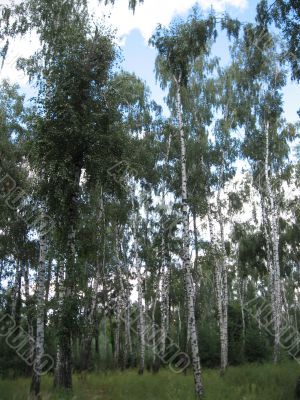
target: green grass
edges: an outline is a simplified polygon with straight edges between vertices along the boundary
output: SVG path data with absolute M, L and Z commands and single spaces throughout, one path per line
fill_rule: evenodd
M 52 387 L 52 376 L 44 377 L 42 382 L 43 394 L 43 400 L 177 400 L 194 400 L 193 379 L 191 372 L 186 375 L 173 373 L 166 368 L 156 375 L 147 372 L 144 376 L 138 376 L 136 371 L 114 372 L 87 375 L 84 381 L 78 375 L 74 375 L 74 388 L 72 393 L 55 392 Z M 254 364 L 230 368 L 222 379 L 216 370 L 204 370 L 205 400 L 294 400 L 294 389 L 297 378 L 300 374 L 300 368 L 296 362 L 286 362 L 276 366 L 270 364 L 258 365 Z M 0 400 L 27 400 L 27 396 L 29 384 L 29 379 L 22 378 L 15 380 L 0 380 Z

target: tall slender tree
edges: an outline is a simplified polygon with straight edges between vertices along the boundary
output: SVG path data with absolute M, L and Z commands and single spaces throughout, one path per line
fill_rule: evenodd
M 194 284 L 191 271 L 190 250 L 187 180 L 186 137 L 183 115 L 183 106 L 182 93 L 186 88 L 192 66 L 196 58 L 207 51 L 207 46 L 209 42 L 215 35 L 215 21 L 213 16 L 206 20 L 200 19 L 195 10 L 195 14 L 191 16 L 188 22 L 171 25 L 169 29 L 159 27 L 150 42 L 157 48 L 159 54 L 156 61 L 156 65 L 157 75 L 160 77 L 163 87 L 169 86 L 170 100 L 173 104 L 173 110 L 177 120 L 177 124 L 180 142 L 181 187 L 181 206 L 183 230 L 182 245 L 182 261 L 185 272 L 185 287 L 187 299 L 188 327 L 188 336 L 190 337 L 191 345 L 193 366 L 196 396 L 199 398 L 203 395 L 203 386 L 201 374 L 198 340 L 196 327 L 194 297 Z

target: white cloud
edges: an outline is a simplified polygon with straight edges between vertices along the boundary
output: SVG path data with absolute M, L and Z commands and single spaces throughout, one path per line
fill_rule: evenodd
M 196 0 L 144 0 L 144 3 L 136 8 L 135 15 L 128 8 L 128 0 L 116 0 L 115 6 L 106 6 L 103 4 L 99 4 L 98 0 L 90 0 L 90 6 L 94 15 L 99 18 L 106 16 L 106 18 L 113 26 L 118 28 L 118 32 L 121 37 L 128 34 L 134 29 L 138 29 L 147 42 L 158 23 L 164 25 L 168 25 L 174 16 L 182 14 L 188 11 L 196 2 Z M 213 7 L 217 12 L 224 11 L 227 6 L 231 6 L 242 9 L 246 8 L 248 4 L 248 0 L 198 0 L 197 2 L 203 10 L 207 10 Z

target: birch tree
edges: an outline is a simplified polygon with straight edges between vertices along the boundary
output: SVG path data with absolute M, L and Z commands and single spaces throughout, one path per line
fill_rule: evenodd
M 281 180 L 277 178 L 281 175 L 289 176 L 288 155 L 288 147 L 287 143 L 292 137 L 293 127 L 285 122 L 282 116 L 282 88 L 285 83 L 285 72 L 280 65 L 274 39 L 264 26 L 254 26 L 249 24 L 245 29 L 243 40 L 238 47 L 237 55 L 239 60 L 243 59 L 240 65 L 239 83 L 248 97 L 240 96 L 241 105 L 244 109 L 241 113 L 243 118 L 247 117 L 245 124 L 246 133 L 243 148 L 244 155 L 249 159 L 252 165 L 254 186 L 256 187 L 261 198 L 262 228 L 265 237 L 266 265 L 269 275 L 269 288 L 273 314 L 274 342 L 274 351 L 273 358 L 275 363 L 279 361 L 282 311 L 281 271 L 279 257 L 279 200 L 282 195 Z M 258 45 L 254 48 L 250 44 L 250 40 L 258 40 Z M 259 151 L 256 144 L 260 142 Z M 251 84 L 249 84 L 249 76 L 251 76 Z
M 134 244 L 133 242 L 134 256 L 134 260 L 136 272 L 137 280 L 138 304 L 138 312 L 139 316 L 138 323 L 139 343 L 140 347 L 139 362 L 139 367 L 138 372 L 141 376 L 144 372 L 145 364 L 145 328 L 146 330 L 144 314 L 143 295 L 142 269 L 142 264 L 139 253 L 138 233 L 139 219 L 138 211 L 134 208 L 134 202 L 132 199 L 133 207 L 133 213 L 134 211 L 132 228 L 133 230 L 133 236 Z
M 43 214 L 42 221 L 40 231 L 40 245 L 39 264 L 38 268 L 36 289 L 37 305 L 36 303 L 37 309 L 36 336 L 35 349 L 34 362 L 32 380 L 30 391 L 33 398 L 39 399 L 41 398 L 40 387 L 40 382 L 42 370 L 42 358 L 44 354 L 44 338 L 45 334 L 44 330 L 45 304 L 45 294 L 46 268 L 47 246 L 46 232 L 44 231 L 47 229 L 45 217 Z
M 203 395 L 203 385 L 202 381 L 196 324 L 195 318 L 194 291 L 195 290 L 192 276 L 190 256 L 189 219 L 188 209 L 186 143 L 186 135 L 183 116 L 183 106 L 182 94 L 187 84 L 192 64 L 196 58 L 206 51 L 206 46 L 209 40 L 211 40 L 215 33 L 215 23 L 212 16 L 207 20 L 198 19 L 197 15 L 193 15 L 187 23 L 175 24 L 168 29 L 159 27 L 150 42 L 157 48 L 159 54 L 156 61 L 156 65 L 157 75 L 159 76 L 164 87 L 169 86 L 170 103 L 173 104 L 173 111 L 177 124 L 180 143 L 181 190 L 181 197 L 182 237 L 182 263 L 185 273 L 185 286 L 187 301 L 188 326 L 191 345 L 193 367 L 196 397 L 199 398 Z

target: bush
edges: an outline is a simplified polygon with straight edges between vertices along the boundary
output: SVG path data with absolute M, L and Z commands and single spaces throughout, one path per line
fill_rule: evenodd
M 271 352 L 270 344 L 267 337 L 264 332 L 259 330 L 258 327 L 248 327 L 246 332 L 245 345 L 245 357 L 248 362 L 261 362 L 270 358 Z
M 199 330 L 199 349 L 201 360 L 202 365 L 209 368 L 215 367 L 219 366 L 220 360 L 220 352 L 219 335 L 217 327 L 203 326 Z

